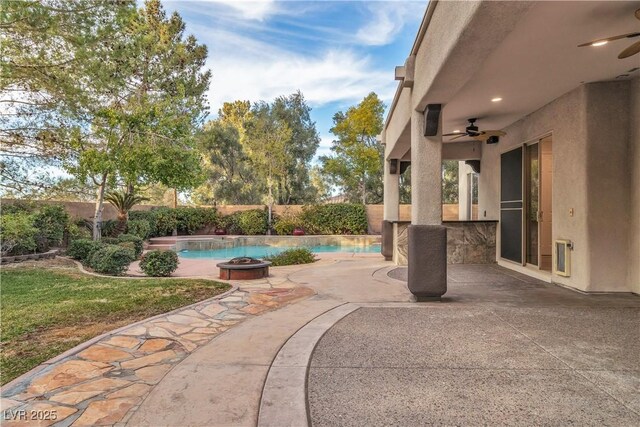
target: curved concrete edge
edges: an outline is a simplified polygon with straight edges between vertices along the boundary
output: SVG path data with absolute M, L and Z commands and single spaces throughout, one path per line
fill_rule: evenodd
M 3 391 L 9 390 L 21 384 L 28 379 L 49 366 L 60 361 L 65 358 L 72 356 L 80 352 L 101 340 L 112 335 L 116 335 L 125 330 L 147 322 L 191 308 L 195 306 L 224 298 L 240 288 L 236 285 L 232 285 L 228 291 L 205 300 L 203 300 L 181 307 L 175 309 L 165 313 L 161 313 L 151 317 L 143 319 L 107 332 L 92 338 L 42 363 L 2 386 Z M 114 277 L 112 276 L 103 276 L 106 277 Z
M 262 427 L 283 427 L 287 426 L 298 427 L 310 425 L 306 389 L 308 370 L 312 354 L 317 344 L 324 334 L 339 321 L 359 308 L 360 304 L 346 303 L 328 311 L 312 320 L 291 336 L 281 348 L 275 357 L 269 369 L 264 385 L 260 405 L 257 426 Z

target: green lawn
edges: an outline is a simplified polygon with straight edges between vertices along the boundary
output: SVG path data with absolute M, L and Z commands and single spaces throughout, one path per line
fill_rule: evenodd
M 229 285 L 202 279 L 148 279 L 132 280 L 95 277 L 81 273 L 67 260 L 58 259 L 46 262 L 32 262 L 28 265 L 14 265 L 3 267 L 0 277 L 0 310 L 2 328 L 0 336 L 1 346 L 0 384 L 4 384 L 41 363 L 91 338 L 121 326 L 212 297 L 229 289 Z

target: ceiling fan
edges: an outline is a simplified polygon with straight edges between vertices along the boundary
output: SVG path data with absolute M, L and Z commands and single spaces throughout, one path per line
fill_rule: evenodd
M 499 137 L 507 135 L 504 131 L 496 130 L 492 130 L 480 131 L 478 127 L 474 123 L 479 119 L 475 118 L 468 118 L 469 126 L 467 126 L 464 133 L 460 132 L 456 132 L 442 135 L 443 137 L 447 137 L 452 136 L 451 141 L 464 137 L 469 137 L 472 139 L 490 144 L 499 143 Z
M 640 32 L 634 32 L 610 37 L 596 40 L 578 45 L 578 47 L 593 46 L 601 46 L 611 41 L 627 38 L 634 38 L 640 36 Z M 624 59 L 628 57 L 632 56 L 640 52 L 640 41 L 637 41 L 629 46 L 625 49 L 618 55 L 618 59 Z M 640 20 L 640 9 L 637 9 L 634 14 L 637 19 Z

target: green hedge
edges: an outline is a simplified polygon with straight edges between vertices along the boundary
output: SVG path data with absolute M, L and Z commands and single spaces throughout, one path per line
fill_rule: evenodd
M 129 266 L 135 259 L 134 251 L 118 245 L 103 244 L 103 246 L 94 252 L 88 260 L 88 265 L 95 271 L 102 274 L 115 275 L 123 275 L 127 270 Z
M 356 234 L 366 234 L 368 229 L 368 224 L 365 206 L 360 204 L 350 204 L 343 203 L 339 204 L 334 204 L 314 205 L 304 206 L 297 217 L 301 225 L 306 234 Z
M 172 251 L 167 251 L 155 250 L 146 253 L 142 258 L 140 263 L 140 267 L 145 274 L 149 276 L 160 277 L 164 277 L 169 276 L 177 269 L 179 261 L 176 253 Z
M 95 241 L 88 239 L 78 239 L 70 242 L 70 243 L 66 251 L 67 255 L 72 258 L 80 261 L 84 263 L 88 261 L 92 257 L 93 253 L 102 248 L 105 244 L 105 242 Z
M 62 205 L 40 205 L 30 202 L 20 202 L 12 205 L 3 206 L 1 215 L 0 234 L 2 241 L 2 253 L 6 255 L 18 255 L 36 252 L 46 252 L 53 246 L 58 246 L 62 245 L 65 233 L 70 223 L 69 216 Z
M 17 212 L 13 213 L 0 215 L 0 229 L 1 249 L 2 255 L 21 255 L 35 252 L 37 248 L 37 242 L 38 230 L 34 227 L 32 215 L 24 212 Z
M 151 234 L 151 226 L 148 220 L 144 220 L 140 219 L 141 220 L 129 220 L 127 223 L 127 234 L 131 234 L 139 237 L 145 241 Z
M 250 209 L 252 210 L 239 211 L 227 216 L 223 218 L 222 224 L 229 234 L 250 235 L 265 235 L 268 229 L 268 212 L 263 209 Z
M 198 230 L 208 226 L 217 227 L 221 223 L 219 214 L 215 208 L 185 207 L 179 207 L 175 209 L 164 207 L 152 209 L 148 211 L 130 211 L 129 216 L 130 222 L 145 221 L 149 224 L 149 228 L 148 237 L 158 237 L 171 235 L 176 228 L 179 233 L 193 234 Z

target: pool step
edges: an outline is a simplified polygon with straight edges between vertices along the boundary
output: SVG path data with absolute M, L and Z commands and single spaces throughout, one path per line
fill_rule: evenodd
M 145 246 L 145 249 L 150 250 L 171 250 L 172 246 L 176 244 L 176 239 L 158 238 L 151 238 Z

